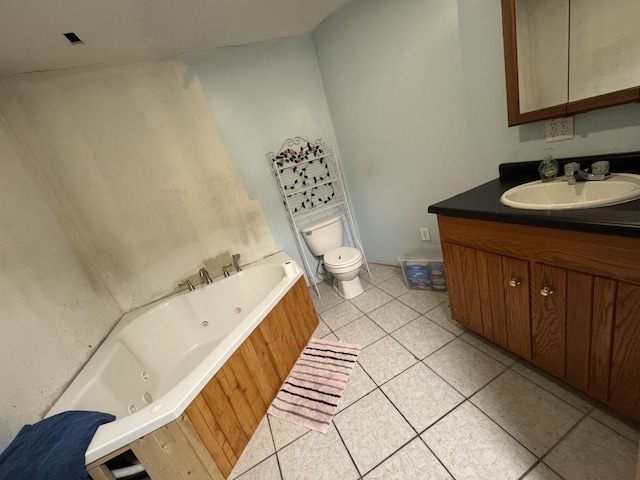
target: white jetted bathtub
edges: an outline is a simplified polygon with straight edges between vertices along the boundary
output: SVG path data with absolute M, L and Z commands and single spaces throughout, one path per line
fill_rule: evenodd
M 114 414 L 117 419 L 113 422 L 100 426 L 87 450 L 85 458 L 87 465 L 178 418 L 207 383 L 303 274 L 294 261 L 287 266 L 287 276 L 283 264 L 292 261 L 283 251 L 249 266 L 227 278 L 219 278 L 209 285 L 198 286 L 195 291 L 187 291 L 126 314 L 48 413 L 47 417 L 68 410 L 95 410 Z

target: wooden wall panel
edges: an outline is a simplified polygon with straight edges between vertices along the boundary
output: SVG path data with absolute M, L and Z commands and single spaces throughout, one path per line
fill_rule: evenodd
M 301 278 L 230 358 L 187 409 L 186 413 L 224 477 L 228 476 L 278 391 L 318 324 L 318 319 L 303 278 Z
M 105 464 L 101 464 L 90 469 L 88 469 L 88 473 L 92 480 L 116 480 L 116 478 Z

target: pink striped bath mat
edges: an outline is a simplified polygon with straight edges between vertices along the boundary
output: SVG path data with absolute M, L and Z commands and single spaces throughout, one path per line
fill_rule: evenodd
M 269 414 L 326 434 L 330 427 L 332 419 L 337 409 L 349 376 L 354 368 L 361 347 L 358 345 L 312 338 L 307 344 L 268 410 Z

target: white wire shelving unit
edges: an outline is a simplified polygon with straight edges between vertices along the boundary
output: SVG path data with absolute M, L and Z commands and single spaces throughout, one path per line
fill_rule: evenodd
M 322 218 L 337 214 L 341 216 L 344 228 L 343 245 L 358 248 L 363 256 L 363 268 L 370 274 L 369 268 L 353 217 L 350 203 L 344 185 L 342 167 L 333 147 L 321 139 L 311 142 L 299 137 L 286 139 L 278 153 L 271 152 L 266 155 L 285 210 L 286 217 L 294 235 L 298 251 L 303 261 L 306 275 L 320 297 L 318 286 L 320 280 L 318 271 L 321 259 L 314 257 L 307 248 L 301 233 L 303 227 Z M 312 269 L 309 256 L 317 263 L 316 271 Z

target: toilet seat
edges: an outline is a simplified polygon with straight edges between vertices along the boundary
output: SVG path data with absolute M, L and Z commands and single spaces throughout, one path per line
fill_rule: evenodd
M 340 247 L 327 253 L 323 257 L 325 266 L 327 269 L 336 268 L 340 268 L 340 269 L 354 265 L 362 261 L 362 254 L 358 249 L 350 247 Z

